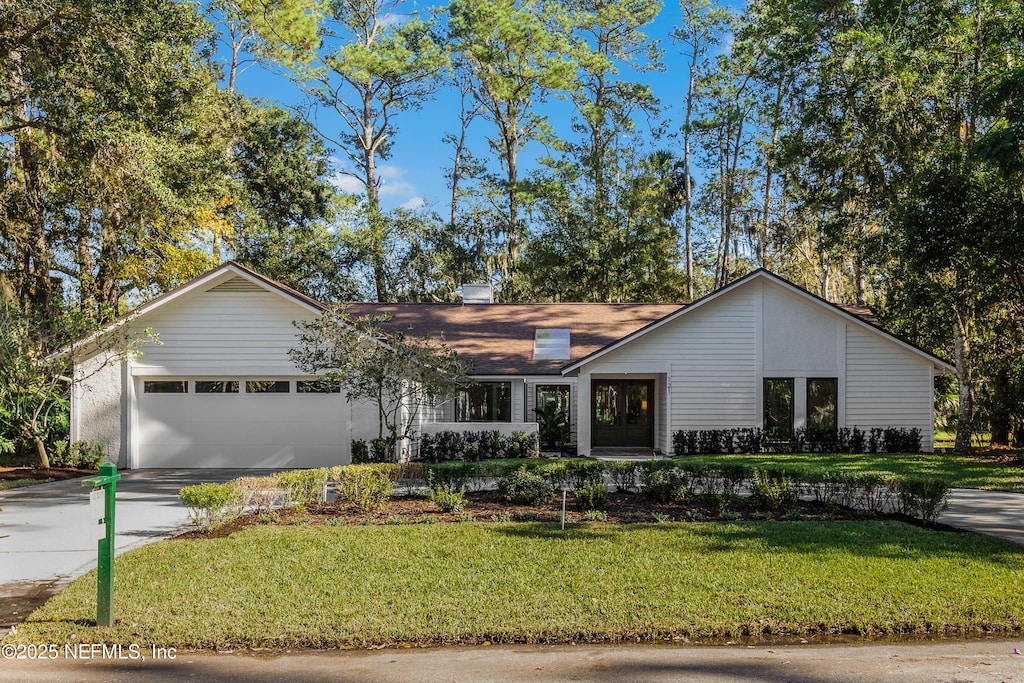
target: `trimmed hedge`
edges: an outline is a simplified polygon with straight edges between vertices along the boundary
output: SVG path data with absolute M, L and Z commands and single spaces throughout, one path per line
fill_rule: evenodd
M 540 452 L 538 435 L 534 433 L 514 432 L 506 437 L 496 430 L 483 430 L 481 431 L 441 431 L 434 434 L 424 434 L 420 437 L 418 460 L 430 463 L 453 461 L 475 461 L 495 459 L 538 457 Z
M 834 430 L 820 430 L 796 429 L 789 440 L 771 440 L 761 428 L 745 428 L 698 430 L 678 430 L 673 435 L 673 451 L 676 456 L 689 455 L 820 452 L 825 453 L 921 453 L 922 436 L 920 429 L 895 427 L 863 429 L 856 427 Z

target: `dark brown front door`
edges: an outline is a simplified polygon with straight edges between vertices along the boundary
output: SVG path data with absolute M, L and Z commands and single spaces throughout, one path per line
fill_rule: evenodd
M 654 420 L 653 413 L 654 382 L 650 380 L 593 380 L 592 445 L 598 446 L 653 447 Z

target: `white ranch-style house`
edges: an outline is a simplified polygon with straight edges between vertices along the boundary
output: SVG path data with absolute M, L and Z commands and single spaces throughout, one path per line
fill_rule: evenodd
M 689 304 L 490 304 L 487 289 L 467 289 L 463 304 L 352 304 L 348 315 L 391 313 L 390 328 L 441 339 L 474 364 L 476 385 L 442 406 L 419 411 L 420 433 L 454 430 L 536 431 L 534 407 L 554 401 L 571 415 L 572 441 L 582 456 L 619 451 L 670 452 L 675 431 L 745 427 L 793 429 L 808 426 L 917 428 L 922 434 L 922 450 L 932 450 L 934 376 L 955 371 L 950 364 L 880 329 L 866 309 L 834 305 L 763 269 Z M 328 306 L 230 261 L 138 308 L 125 324 L 139 330 L 153 328 L 161 343 L 143 346 L 141 355 L 109 364 L 99 352 L 78 351 L 71 407 L 72 440 L 103 441 L 121 468 L 289 468 L 326 466 L 350 462 L 352 441 L 377 436 L 376 409 L 298 373 L 287 352 L 298 345 L 295 323 L 333 312 Z

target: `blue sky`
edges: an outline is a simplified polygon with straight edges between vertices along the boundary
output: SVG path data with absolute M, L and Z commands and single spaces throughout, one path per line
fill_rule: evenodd
M 457 92 L 443 88 L 418 111 L 401 113 L 396 119 L 398 133 L 393 142 L 394 152 L 389 159 L 381 161 L 379 169 L 382 178 L 381 201 L 384 208 L 425 206 L 446 213 L 448 191 L 443 170 L 450 165 L 451 149 L 441 141 L 446 132 L 456 132 L 458 109 Z M 645 80 L 662 104 L 661 118 L 671 121 L 667 132 L 677 131 L 682 117 L 681 101 L 685 91 L 687 69 L 670 34 L 681 18 L 678 4 L 669 0 L 653 24 L 645 30 L 650 39 L 659 41 L 664 53 L 664 71 L 638 74 L 623 71 L 620 77 L 631 80 Z M 250 96 L 263 98 L 287 106 L 299 105 L 304 100 L 297 87 L 284 76 L 256 64 L 240 75 L 237 83 L 240 90 Z M 491 123 L 478 118 L 471 131 L 470 148 L 476 156 L 491 159 L 495 171 L 498 167 L 487 146 L 486 136 L 491 133 Z M 544 109 L 556 131 L 570 135 L 569 123 L 572 107 L 566 103 L 554 102 Z M 525 173 L 537 165 L 532 160 L 545 151 L 540 145 L 531 145 L 522 154 L 521 167 Z M 327 130 L 341 130 L 341 122 L 326 111 L 322 111 L 319 123 Z M 361 187 L 350 179 L 339 175 L 336 180 L 342 188 L 355 192 Z M 680 144 L 672 138 L 662 138 L 654 147 L 674 149 Z M 635 136 L 646 143 L 650 138 L 648 131 L 640 130 Z

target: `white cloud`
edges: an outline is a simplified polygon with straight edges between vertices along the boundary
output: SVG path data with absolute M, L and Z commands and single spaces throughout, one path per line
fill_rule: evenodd
M 380 188 L 379 195 L 382 197 L 391 197 L 412 195 L 417 191 L 412 183 L 404 179 L 408 172 L 406 169 L 392 164 L 385 164 L 377 167 L 377 173 L 380 180 Z
M 382 200 L 391 200 L 387 203 L 392 206 L 399 205 L 404 208 L 415 209 L 420 208 L 426 204 L 424 198 L 418 194 L 416 186 L 406 178 L 409 170 L 400 166 L 392 164 L 383 164 L 376 167 L 377 176 L 380 188 L 379 195 Z M 357 177 L 350 174 L 351 167 L 335 157 L 335 167 L 344 169 L 350 172 L 336 171 L 330 181 L 333 186 L 344 192 L 355 195 L 365 195 L 365 188 L 362 182 Z
M 340 172 L 336 172 L 329 182 L 343 192 L 351 194 L 361 194 L 365 191 L 363 183 L 353 176 Z

